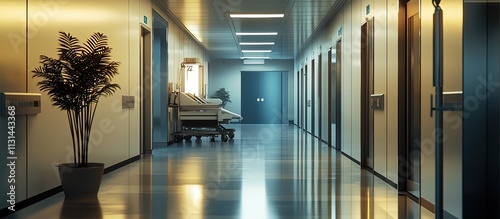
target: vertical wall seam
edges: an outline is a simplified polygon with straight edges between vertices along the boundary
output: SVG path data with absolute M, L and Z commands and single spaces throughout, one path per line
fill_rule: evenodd
M 28 23 L 29 15 L 29 9 L 28 4 L 29 4 L 28 0 L 26 0 L 25 7 L 25 32 L 26 30 L 25 37 L 25 72 L 26 70 L 25 89 L 27 93 L 28 91 L 28 84 L 29 86 L 28 79 L 29 73 L 28 67 L 29 67 L 28 63 L 29 59 L 29 43 L 28 39 L 29 29 L 29 21 Z M 28 175 L 29 169 L 29 144 L 28 117 L 26 114 L 25 118 L 26 118 L 25 128 L 26 133 L 25 138 L 26 138 L 25 142 L 26 146 L 26 170 L 25 174 L 26 180 L 26 187 L 25 198 L 29 197 L 28 187 L 29 189 L 29 173 Z
M 351 70 L 349 75 L 350 77 L 350 86 L 351 90 L 350 95 L 351 102 L 350 103 L 351 112 L 350 121 L 351 125 L 350 126 L 350 143 L 351 143 L 349 155 L 352 157 L 353 156 L 352 151 L 353 143 L 352 145 L 353 136 L 352 138 L 353 132 L 353 120 L 352 116 L 353 102 L 352 104 L 353 94 L 352 74 L 353 56 L 353 35 L 354 30 L 353 26 L 353 2 L 351 2 L 350 12 L 351 32 L 350 58 L 351 64 Z
M 390 180 L 389 175 L 389 152 L 388 154 L 389 148 L 389 121 L 388 117 L 389 103 L 389 93 L 388 78 L 390 78 L 388 73 L 389 71 L 389 45 L 388 41 L 389 35 L 389 8 L 389 4 L 387 0 L 386 1 L 386 8 L 385 12 L 386 18 L 386 30 L 385 28 L 386 35 L 385 39 L 386 43 L 386 61 L 386 66 L 385 70 L 386 76 L 386 90 L 385 88 L 387 102 L 386 100 L 385 103 L 387 106 L 385 112 L 384 110 L 386 126 L 385 132 L 386 138 L 385 144 L 386 150 L 385 167 L 386 175 L 385 177 L 389 180 Z
M 130 0 L 128 2 L 128 28 L 129 30 L 127 35 L 128 39 L 128 87 L 127 95 L 129 95 L 132 93 L 130 92 L 131 82 L 130 78 L 131 76 L 131 61 L 132 63 L 131 56 L 130 46 L 131 44 L 131 21 L 130 21 L 132 16 L 131 13 Z M 132 110 L 129 110 L 128 121 L 128 147 L 128 158 L 132 157 L 131 156 L 131 134 L 130 136 L 131 130 L 131 115 L 130 111 Z

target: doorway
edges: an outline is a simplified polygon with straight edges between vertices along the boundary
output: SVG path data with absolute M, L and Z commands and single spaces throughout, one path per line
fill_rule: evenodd
M 300 88 L 301 94 L 301 116 L 301 128 L 304 130 L 306 130 L 306 109 L 305 90 L 305 79 L 304 68 L 301 68 L 300 74 L 301 80 L 301 90 Z
M 406 156 L 408 163 L 408 172 L 406 181 L 407 191 L 415 197 L 420 197 L 420 168 L 421 116 L 421 77 L 420 34 L 420 28 L 419 5 L 418 0 L 413 0 L 407 3 L 406 32 L 407 37 L 406 72 L 406 121 L 407 125 Z
M 328 142 L 330 146 L 338 150 L 341 150 L 341 77 L 342 73 L 341 58 L 342 58 L 341 54 L 342 44 L 340 39 L 336 44 L 334 48 L 330 48 L 328 52 L 328 95 L 328 107 L 329 111 L 328 118 Z
M 319 140 L 324 141 L 326 140 L 322 139 L 326 136 L 324 135 L 323 134 L 323 112 L 324 114 L 323 105 L 323 83 L 322 64 L 322 56 L 321 52 L 318 56 L 318 133 L 317 131 Z
M 284 73 L 277 71 L 254 71 L 242 71 L 241 75 L 242 115 L 244 119 L 242 121 L 243 124 L 279 124 L 283 123 L 282 114 L 282 82 Z
M 140 133 L 141 153 L 146 154 L 151 154 L 153 149 L 152 144 L 153 137 L 152 130 L 152 86 L 151 53 L 152 55 L 151 46 L 152 42 L 151 31 L 147 27 L 141 26 L 140 49 L 140 66 L 141 74 L 140 78 L 141 82 L 140 83 L 142 87 L 140 97 L 141 97 L 140 112 L 140 125 L 141 129 Z
M 315 130 L 316 132 L 316 114 L 317 116 L 316 109 L 316 98 L 317 94 L 316 87 L 316 77 L 315 60 L 311 60 L 311 106 L 311 133 L 313 136 L 317 136 Z
M 310 113 L 311 110 L 309 109 L 311 102 L 310 92 L 308 92 L 311 88 L 309 83 L 310 83 L 311 80 L 309 78 L 308 66 L 306 65 L 305 64 L 304 71 L 304 76 L 305 90 L 304 88 L 305 96 L 305 130 L 310 133 L 310 129 L 311 125 L 310 126 L 311 121 L 310 117 L 311 111 Z
M 374 153 L 374 113 L 372 108 L 370 105 L 370 97 L 374 91 L 374 19 L 372 16 L 361 28 L 361 158 L 361 166 L 369 169 L 373 169 L 374 159 L 373 157 Z
M 296 124 L 298 127 L 302 127 L 301 113 L 301 76 L 300 71 L 297 71 L 297 78 L 296 76 L 297 84 L 296 90 L 297 92 L 297 100 L 296 104 L 297 112 L 297 119 Z

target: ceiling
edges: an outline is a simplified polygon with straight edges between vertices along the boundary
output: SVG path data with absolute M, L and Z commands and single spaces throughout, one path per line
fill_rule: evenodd
M 296 54 L 307 44 L 309 38 L 327 22 L 331 19 L 340 6 L 346 0 L 154 0 L 160 2 L 168 11 L 180 23 L 207 48 L 211 58 L 230 59 L 239 59 L 244 56 L 261 57 L 268 57 L 272 59 L 294 59 Z M 259 18 L 255 19 L 245 18 L 230 18 L 228 13 L 241 13 L 270 14 L 284 13 L 284 18 Z M 244 36 L 236 35 L 237 32 L 278 32 L 277 36 Z M 239 42 L 274 42 L 274 45 L 240 45 Z M 242 50 L 271 50 L 271 52 L 261 52 L 243 53 Z

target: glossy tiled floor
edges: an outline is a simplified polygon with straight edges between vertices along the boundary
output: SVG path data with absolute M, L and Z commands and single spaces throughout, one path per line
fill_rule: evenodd
M 98 200 L 65 201 L 63 193 L 58 194 L 9 216 L 8 218 L 156 218 L 222 219 L 249 218 L 255 219 L 302 218 L 312 219 L 317 218 L 421 218 L 418 204 L 416 210 L 403 210 L 406 200 L 399 198 L 396 190 L 344 156 L 294 126 L 284 125 L 231 125 L 237 130 L 235 139 L 225 143 L 218 139 L 211 143 L 207 137 L 199 141 L 184 142 L 167 147 L 155 149 L 152 155 L 146 156 L 142 159 L 105 175 L 101 187 Z

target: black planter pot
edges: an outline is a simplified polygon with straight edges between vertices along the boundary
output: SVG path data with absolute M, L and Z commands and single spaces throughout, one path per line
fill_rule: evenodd
M 63 190 L 66 198 L 72 199 L 77 198 L 97 198 L 97 196 L 103 175 L 104 165 L 103 163 L 88 163 L 88 167 L 77 167 L 72 163 L 66 163 L 58 165 L 59 173 Z

